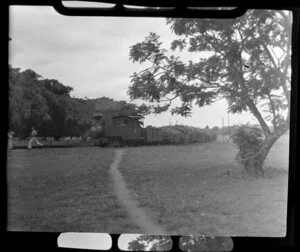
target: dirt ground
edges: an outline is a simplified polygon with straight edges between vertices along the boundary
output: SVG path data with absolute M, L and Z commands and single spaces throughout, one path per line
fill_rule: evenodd
M 266 177 L 257 179 L 252 179 L 245 177 L 243 171 L 234 160 L 237 150 L 232 143 L 224 142 L 217 142 L 199 145 L 181 146 L 166 146 L 144 147 L 138 149 L 132 148 L 127 149 L 127 154 L 120 165 L 120 169 L 131 190 L 133 191 L 141 206 L 149 210 L 152 214 L 152 219 L 167 229 L 168 233 L 173 235 L 180 234 L 231 236 L 265 236 L 280 237 L 285 236 L 286 222 L 288 171 L 288 136 L 283 136 L 273 147 L 266 161 Z

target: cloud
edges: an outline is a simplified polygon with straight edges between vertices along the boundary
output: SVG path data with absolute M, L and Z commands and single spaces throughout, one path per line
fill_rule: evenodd
M 53 63 L 52 62 L 50 59 L 43 58 L 41 59 L 37 59 L 34 63 L 36 64 L 34 65 L 39 65 L 41 67 L 42 66 L 46 66 Z
M 24 70 L 29 68 L 46 78 L 57 79 L 63 84 L 74 88 L 72 95 L 82 98 L 86 96 L 92 98 L 103 96 L 108 96 L 118 100 L 130 101 L 127 95 L 127 90 L 130 83 L 130 77 L 133 73 L 142 70 L 144 66 L 129 60 L 129 54 L 130 46 L 142 41 L 151 32 L 157 33 L 163 43 L 162 47 L 169 50 L 171 41 L 176 37 L 166 25 L 166 20 L 162 18 L 106 17 L 71 17 L 58 14 L 52 7 L 22 6 L 12 6 L 10 10 L 10 36 L 12 40 L 10 44 L 10 55 L 9 62 L 14 67 L 18 67 Z M 178 117 L 180 122 L 193 125 L 212 124 L 220 125 L 220 118 L 226 114 L 226 104 L 221 107 L 215 106 L 200 109 L 196 108 L 192 118 L 185 118 Z M 151 116 L 149 120 L 151 124 L 159 124 L 163 122 L 167 125 L 170 118 L 178 120 L 168 113 L 161 116 Z M 188 54 L 183 57 L 185 61 L 189 59 L 197 60 L 200 54 Z M 214 110 L 215 115 L 211 116 Z
M 10 57 L 16 57 L 18 54 L 22 54 L 24 52 L 24 48 L 21 46 L 17 44 L 13 44 L 15 43 L 11 40 L 9 43 L 9 49 L 10 47 L 9 53 Z

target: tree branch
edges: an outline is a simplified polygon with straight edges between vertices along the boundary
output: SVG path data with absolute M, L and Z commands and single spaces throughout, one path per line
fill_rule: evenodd
M 224 43 L 225 42 L 221 40 L 218 38 L 214 37 L 210 35 L 206 32 L 203 34 L 208 38 L 212 40 L 213 40 L 217 41 L 223 45 Z M 217 47 L 214 47 L 215 51 L 216 51 L 222 55 L 223 56 L 225 56 L 225 53 L 224 53 L 216 48 Z
M 279 68 L 275 61 L 275 60 L 272 55 L 268 47 L 267 46 L 262 40 L 258 39 L 261 43 L 260 43 L 265 50 L 268 57 L 271 61 L 275 69 L 280 72 Z
M 256 117 L 260 124 L 263 130 L 266 137 L 267 137 L 272 134 L 271 133 L 269 128 L 256 106 L 250 98 L 248 96 L 248 99 L 246 103 L 253 115 Z
M 270 104 L 271 111 L 273 115 L 272 125 L 273 124 L 275 134 L 277 134 L 277 128 L 276 119 L 276 115 L 275 106 L 270 94 L 270 93 L 267 94 Z
M 290 106 L 290 97 L 286 83 L 286 81 L 288 78 L 287 76 L 288 62 L 286 64 L 285 66 L 284 73 L 282 73 L 277 65 L 268 48 L 265 43 L 262 42 L 261 44 L 265 50 L 273 65 L 275 69 L 280 77 L 280 83 L 284 91 L 284 93 L 288 102 L 288 107 L 291 107 Z M 286 56 L 287 60 L 288 61 L 289 57 L 289 52 Z M 289 112 L 289 108 L 288 109 L 288 114 Z M 289 41 L 288 39 L 288 43 L 289 45 Z
M 170 102 L 170 106 L 171 104 L 171 102 L 180 96 L 178 95 L 173 96 L 175 97 L 170 98 L 166 98 L 166 100 L 161 100 L 158 102 Z
M 289 120 L 290 108 L 290 96 L 286 83 L 286 81 L 290 81 L 289 80 L 287 75 L 290 61 L 290 52 L 291 38 L 291 34 L 289 30 L 288 34 L 287 47 L 287 53 L 286 57 L 284 70 L 283 75 L 283 77 L 281 79 L 282 86 L 288 102 L 288 118 Z
M 244 94 L 246 101 L 245 101 L 252 114 L 256 117 L 261 126 L 266 137 L 270 135 L 271 135 L 270 129 L 269 128 L 258 109 L 257 108 L 253 101 L 249 96 L 249 92 L 247 86 L 246 88 L 245 81 L 243 76 L 242 65 L 242 61 L 241 54 L 239 54 L 239 61 L 240 71 L 238 68 L 237 70 L 239 74 L 240 80 L 240 86 L 243 94 Z

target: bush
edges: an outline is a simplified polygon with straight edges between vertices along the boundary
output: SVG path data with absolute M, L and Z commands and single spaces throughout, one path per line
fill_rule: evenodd
M 260 149 L 264 140 L 264 138 L 263 134 L 261 130 L 257 128 L 246 126 L 241 126 L 231 137 L 233 143 L 237 145 L 239 151 L 236 157 L 236 160 L 245 167 L 246 171 L 250 174 L 254 172 L 252 170 L 253 168 L 253 163 L 252 165 L 253 160 L 252 156 L 254 156 Z
M 187 126 L 180 125 L 177 125 L 173 126 L 167 126 L 161 127 L 159 128 L 160 134 L 160 135 L 164 140 L 167 144 L 184 144 L 199 143 L 208 142 L 216 140 L 217 136 L 212 130 L 204 130 L 199 128 Z

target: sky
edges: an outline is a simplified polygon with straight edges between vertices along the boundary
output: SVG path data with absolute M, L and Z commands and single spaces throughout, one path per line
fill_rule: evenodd
M 9 64 L 22 70 L 31 69 L 45 78 L 56 79 L 64 85 L 73 87 L 71 97 L 84 98 L 96 98 L 104 96 L 119 100 L 141 104 L 139 100 L 131 101 L 127 93 L 131 75 L 142 70 L 145 66 L 132 62 L 129 58 L 130 46 L 142 41 L 151 32 L 157 33 L 160 37 L 164 48 L 169 50 L 171 43 L 176 37 L 167 26 L 164 18 L 113 17 L 71 17 L 60 15 L 52 7 L 24 6 L 10 6 L 10 20 L 9 35 L 11 39 L 9 51 Z M 186 118 L 179 116 L 173 116 L 168 112 L 157 115 L 147 116 L 144 120 L 144 126 L 152 125 L 156 126 L 180 124 L 198 127 L 215 126 L 221 127 L 223 120 L 225 126 L 234 124 L 257 123 L 256 119 L 249 113 L 235 114 L 227 114 L 227 101 L 221 100 L 212 105 L 200 108 L 194 106 L 191 117 Z M 181 54 L 183 61 L 199 59 L 200 54 Z

